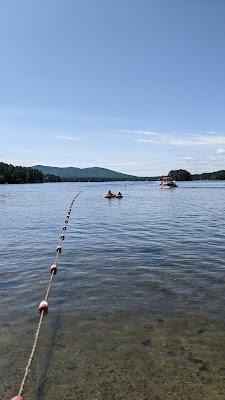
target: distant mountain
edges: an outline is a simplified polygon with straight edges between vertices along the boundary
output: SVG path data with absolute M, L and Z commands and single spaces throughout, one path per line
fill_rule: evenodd
M 72 167 L 56 167 L 40 165 L 36 165 L 31 168 L 37 169 L 46 175 L 54 175 L 58 176 L 62 178 L 69 179 L 73 178 L 80 179 L 96 178 L 98 179 L 127 180 L 138 180 L 138 177 L 117 172 L 109 169 L 96 167 L 88 168 L 83 168 L 83 169 Z

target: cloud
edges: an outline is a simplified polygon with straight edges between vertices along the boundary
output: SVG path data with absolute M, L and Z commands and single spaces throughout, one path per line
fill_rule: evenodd
M 196 146 L 203 145 L 225 145 L 225 133 L 220 133 L 212 132 L 199 134 L 193 133 L 175 133 L 173 134 L 153 131 L 139 130 L 121 130 L 121 132 L 135 134 L 139 136 L 134 140 L 140 143 L 150 143 L 158 145 L 184 145 L 188 146 L 192 145 Z
M 210 157 L 204 156 L 198 156 L 194 157 L 190 156 L 185 156 L 181 159 L 185 161 L 190 161 L 197 164 L 198 165 L 206 165 L 210 164 L 215 163 L 215 165 L 221 162 L 219 158 L 215 156 Z
M 194 161 L 194 157 L 189 156 L 185 156 L 184 158 L 183 156 L 183 160 L 188 161 Z
M 80 138 L 75 136 L 58 135 L 57 135 L 57 137 L 56 135 L 57 139 L 63 140 L 74 141 L 80 141 Z
M 225 149 L 221 148 L 217 150 L 216 153 L 216 154 L 221 155 L 225 155 Z

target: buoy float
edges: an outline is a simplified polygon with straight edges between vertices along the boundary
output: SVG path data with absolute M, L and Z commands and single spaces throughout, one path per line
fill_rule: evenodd
M 21 396 L 15 396 L 10 400 L 23 400 L 25 399 Z
M 56 248 L 56 252 L 59 253 L 61 253 L 62 249 L 62 248 L 59 244 Z
M 50 268 L 51 274 L 48 285 L 45 297 L 45 298 L 46 299 L 41 301 L 38 307 L 38 310 L 40 314 L 40 318 L 36 332 L 34 336 L 34 339 L 32 349 L 27 365 L 25 369 L 23 378 L 18 395 L 12 397 L 11 400 L 24 400 L 24 397 L 19 394 L 23 394 L 29 371 L 30 372 L 33 359 L 39 337 L 43 316 L 48 313 L 48 302 L 47 302 L 52 281 L 53 277 L 53 275 L 56 275 L 57 271 L 57 263 L 59 255 L 60 254 L 62 250 L 62 246 L 61 245 L 57 245 L 56 250 L 57 255 L 56 256 L 55 264 L 52 264 Z M 69 218 L 71 211 L 71 209 L 75 200 L 81 192 L 81 190 L 75 197 L 72 202 L 65 221 L 66 226 L 65 224 L 62 231 L 66 231 Z M 62 241 L 63 239 L 64 241 L 65 237 L 64 232 L 60 235 Z
M 57 268 L 55 264 L 53 264 L 50 269 L 50 271 L 52 274 L 53 272 L 55 276 L 57 272 Z
M 40 313 L 43 311 L 44 311 L 44 314 L 47 314 L 48 310 L 48 302 L 44 300 L 39 304 L 39 305 L 38 309 Z

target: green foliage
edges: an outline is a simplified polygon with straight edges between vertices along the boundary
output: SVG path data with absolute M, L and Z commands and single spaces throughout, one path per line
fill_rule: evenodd
M 45 177 L 45 182 L 62 182 L 62 178 L 58 176 L 51 174 L 46 174 Z
M 34 169 L 25 167 L 17 166 L 13 166 L 13 165 L 0 162 L 0 182 L 1 184 L 10 183 L 43 183 L 44 181 L 44 175 L 41 171 Z
M 104 182 L 131 181 L 144 181 L 159 180 L 159 177 L 155 178 L 135 177 L 129 179 L 125 178 L 110 178 L 104 177 L 106 178 L 94 177 L 62 177 L 51 174 L 46 174 L 45 177 L 45 181 L 48 182 Z
M 213 172 L 197 174 L 193 174 L 191 175 L 188 171 L 180 169 L 181 170 L 171 170 L 168 175 L 172 177 L 174 179 L 178 181 L 182 181 L 199 180 L 225 180 L 225 170 L 221 170 Z
M 192 178 L 195 180 L 225 180 L 225 170 L 221 170 L 217 171 L 208 173 L 196 174 L 192 175 Z
M 188 171 L 181 169 L 177 170 L 172 170 L 168 173 L 168 177 L 169 176 L 173 177 L 171 178 L 177 181 L 191 181 L 192 179 L 192 175 Z

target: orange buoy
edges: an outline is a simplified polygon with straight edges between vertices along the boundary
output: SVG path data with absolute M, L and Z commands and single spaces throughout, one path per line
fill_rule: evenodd
M 40 313 L 43 311 L 44 311 L 44 314 L 47 314 L 48 310 L 48 302 L 44 300 L 39 304 L 39 305 L 38 309 Z
M 51 275 L 53 272 L 55 276 L 57 272 L 57 268 L 55 264 L 53 264 L 50 269 Z
M 56 248 L 56 252 L 59 253 L 61 253 L 62 249 L 61 245 L 58 245 Z

